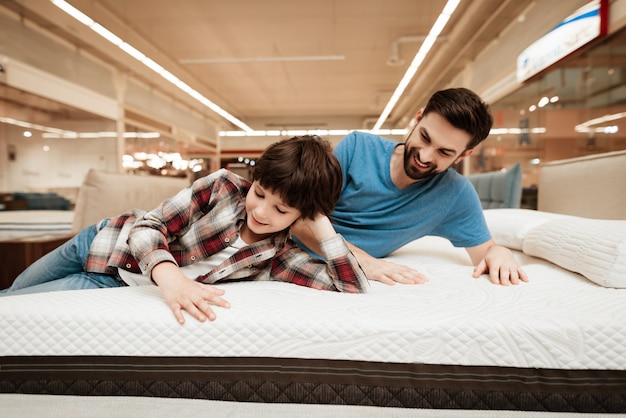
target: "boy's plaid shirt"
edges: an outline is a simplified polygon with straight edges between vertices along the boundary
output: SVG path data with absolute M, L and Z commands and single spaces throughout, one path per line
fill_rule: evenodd
M 91 246 L 85 267 L 85 271 L 115 274 L 118 267 L 132 272 L 147 274 L 160 262 L 171 261 L 182 267 L 207 258 L 236 242 L 240 226 L 245 220 L 245 197 L 250 187 L 249 181 L 223 169 L 197 180 L 193 184 L 151 211 L 136 210 L 110 219 L 107 225 L 98 233 Z M 325 261 L 312 257 L 289 238 L 289 231 L 285 230 L 266 239 L 243 248 L 211 271 L 195 279 L 205 283 L 243 279 L 284 281 L 318 289 L 346 292 L 365 292 L 369 287 L 369 283 L 343 238 L 338 235 L 320 243 Z

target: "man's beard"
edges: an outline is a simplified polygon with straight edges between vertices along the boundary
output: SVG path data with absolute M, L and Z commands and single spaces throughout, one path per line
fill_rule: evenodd
M 420 162 L 419 156 L 419 152 L 416 151 L 412 152 L 405 144 L 404 155 L 404 170 L 407 176 L 413 180 L 421 180 L 429 178 L 434 176 L 440 173 L 437 169 L 437 165 L 435 164 L 430 165 L 427 171 L 420 171 L 414 167 L 415 162 L 414 159 Z

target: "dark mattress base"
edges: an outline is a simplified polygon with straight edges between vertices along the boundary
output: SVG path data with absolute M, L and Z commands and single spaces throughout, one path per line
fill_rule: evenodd
M 74 357 L 0 357 L 0 393 L 13 393 L 100 396 L 152 396 L 250 402 L 285 403 L 341 404 L 413 408 L 507 410 L 602 413 L 626 412 L 626 371 L 533 369 L 503 367 L 406 364 L 334 360 L 262 358 L 146 357 L 120 357 L 78 356 Z

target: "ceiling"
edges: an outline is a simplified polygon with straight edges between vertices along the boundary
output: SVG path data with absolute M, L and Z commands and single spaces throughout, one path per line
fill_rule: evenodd
M 293 128 L 319 128 L 350 129 L 371 128 L 380 115 L 421 44 L 422 37 L 428 33 L 445 4 L 445 0 L 181 0 L 70 0 L 71 4 L 140 50 L 224 109 L 254 129 Z M 482 0 L 461 2 L 422 66 L 387 119 L 384 127 L 406 127 L 409 120 L 433 92 L 447 86 L 476 55 L 525 10 L 535 0 Z M 1 0 L 1 6 L 83 50 L 170 95 L 180 94 L 148 69 L 58 9 L 48 0 Z M 5 100 L 29 102 L 27 95 L 5 89 L 0 91 Z M 55 104 L 32 97 L 37 107 L 62 112 Z M 222 129 L 239 129 L 212 113 Z M 424 70 L 436 77 L 419 77 Z

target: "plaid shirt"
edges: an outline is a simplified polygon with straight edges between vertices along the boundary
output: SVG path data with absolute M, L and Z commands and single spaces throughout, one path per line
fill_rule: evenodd
M 226 170 L 222 169 L 198 180 L 151 211 L 136 210 L 110 219 L 108 223 L 96 236 L 92 244 L 86 261 L 85 270 L 91 272 L 115 274 L 118 267 L 134 273 L 149 274 L 156 264 L 167 261 L 183 266 L 208 258 L 234 243 L 238 239 L 240 226 L 246 221 L 245 197 L 251 187 L 249 182 Z M 367 291 L 369 283 L 341 235 L 319 242 L 325 260 L 313 258 L 290 239 L 288 229 L 243 248 L 206 274 L 194 279 L 204 283 L 243 279 L 284 281 L 318 289 L 357 293 Z

